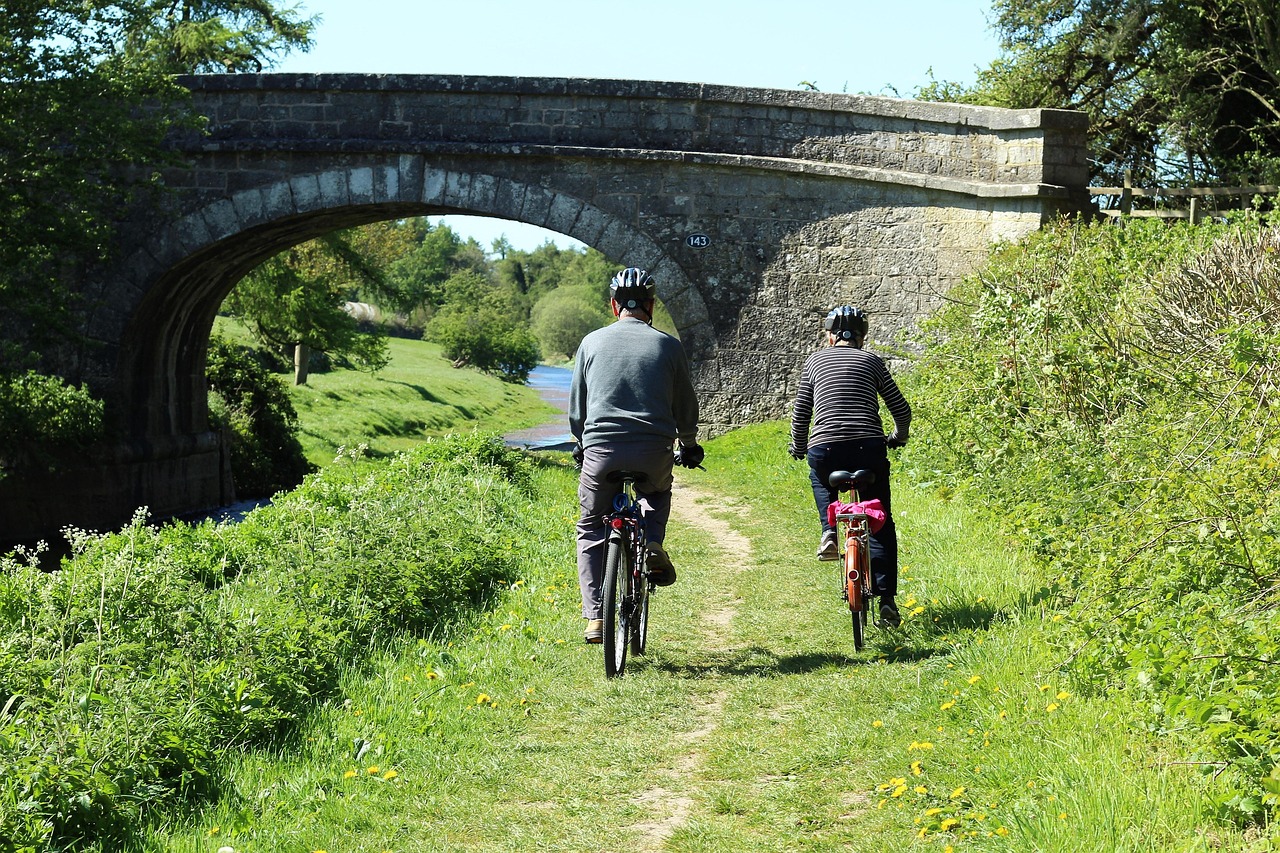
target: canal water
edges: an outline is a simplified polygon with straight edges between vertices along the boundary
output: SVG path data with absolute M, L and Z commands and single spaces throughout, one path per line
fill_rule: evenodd
M 529 373 L 528 385 L 538 391 L 543 399 L 557 408 L 562 414 L 558 417 L 542 425 L 507 433 L 504 437 L 507 446 L 541 450 L 570 450 L 574 440 L 568 428 L 567 415 L 572 370 L 565 368 L 540 365 Z

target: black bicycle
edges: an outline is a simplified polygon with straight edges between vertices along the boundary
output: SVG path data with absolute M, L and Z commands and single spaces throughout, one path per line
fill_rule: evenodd
M 608 519 L 609 531 L 607 540 L 603 595 L 604 613 L 604 651 L 606 676 L 611 678 L 623 675 L 629 650 L 634 655 L 644 655 L 647 639 L 650 594 L 654 587 L 648 571 L 645 526 L 635 486 L 648 478 L 643 472 L 616 471 L 607 474 L 606 481 L 620 483 L 620 490 L 614 499 L 613 510 Z

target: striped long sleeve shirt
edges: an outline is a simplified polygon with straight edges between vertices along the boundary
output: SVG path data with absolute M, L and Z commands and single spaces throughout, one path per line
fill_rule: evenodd
M 880 357 L 869 351 L 848 346 L 832 346 L 814 353 L 807 360 L 802 371 L 791 424 L 791 441 L 794 446 L 803 450 L 811 446 L 883 436 L 884 430 L 879 411 L 879 398 L 883 399 L 894 421 L 895 430 L 902 439 L 907 437 L 911 416 L 911 408 Z

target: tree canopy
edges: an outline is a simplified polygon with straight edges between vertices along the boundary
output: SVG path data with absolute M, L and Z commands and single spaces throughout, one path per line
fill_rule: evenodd
M 981 73 L 974 87 L 938 82 L 918 92 L 920 97 L 1015 108 L 1062 108 L 1082 110 L 1089 115 L 1094 177 L 1114 185 L 1127 169 L 1141 182 L 1247 184 L 1280 181 L 1280 4 L 1267 0 L 993 0 L 993 26 L 1001 37 L 1002 55 Z

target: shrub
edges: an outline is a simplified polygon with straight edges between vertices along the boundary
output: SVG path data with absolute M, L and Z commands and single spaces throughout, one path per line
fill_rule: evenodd
M 548 293 L 537 302 L 532 311 L 532 330 L 540 342 L 544 351 L 560 353 L 572 358 L 585 335 L 605 325 L 610 319 L 595 289 L 587 286 L 560 287 Z
M 31 464 L 54 465 L 58 454 L 66 450 L 82 448 L 101 437 L 103 422 L 103 402 L 92 396 L 86 387 L 71 386 L 59 377 L 28 371 L 14 375 L 0 374 L 0 450 L 0 476 L 9 468 Z
M 215 423 L 230 432 L 232 473 L 238 494 L 243 497 L 269 496 L 278 491 L 296 486 L 311 469 L 298 438 L 297 416 L 285 385 L 264 366 L 263 361 L 251 348 L 233 345 L 215 337 L 210 342 L 206 375 L 210 390 L 210 411 Z
M 72 531 L 73 556 L 51 574 L 8 557 L 0 557 L 0 748 L 6 772 L 0 775 L 0 838 L 16 849 L 125 849 L 139 823 L 212 793 L 222 752 L 277 744 L 315 704 L 334 694 L 342 668 L 360 665 L 379 638 L 407 633 L 425 635 L 482 602 L 496 584 L 515 579 L 517 554 L 500 545 L 537 532 L 519 529 L 536 502 L 525 457 L 491 437 L 437 440 L 377 468 L 337 463 L 237 524 L 148 526 L 142 513 L 120 534 L 101 536 Z
M 507 314 L 490 307 L 467 307 L 461 304 L 448 304 L 427 325 L 427 338 L 441 345 L 444 356 L 454 361 L 456 367 L 471 366 L 482 371 L 496 374 L 506 381 L 524 383 L 529 373 L 538 364 L 540 353 L 536 340 L 530 331 Z
M 1056 578 L 1073 625 L 1062 654 L 1082 686 L 1130 694 L 1150 712 L 1147 723 L 1236 785 L 1220 806 L 1225 816 L 1258 821 L 1280 804 L 1280 566 L 1272 545 L 1280 523 L 1280 426 L 1277 409 L 1275 296 L 1280 286 L 1280 236 L 1251 222 L 1193 227 L 1135 221 L 1118 227 L 1060 224 L 996 253 L 988 265 L 957 288 L 950 307 L 926 325 L 927 347 L 904 382 L 919 424 L 903 462 L 943 490 L 981 495 L 1008 529 L 1036 551 Z

